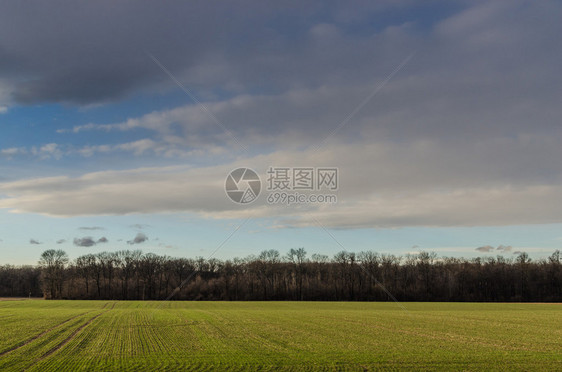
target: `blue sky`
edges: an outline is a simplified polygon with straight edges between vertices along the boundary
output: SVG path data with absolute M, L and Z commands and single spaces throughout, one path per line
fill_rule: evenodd
M 106 250 L 136 249 L 174 256 L 244 257 L 272 247 L 282 252 L 302 246 L 310 253 L 333 255 L 344 247 L 350 251 L 372 250 L 400 255 L 421 250 L 434 251 L 440 255 L 469 257 L 500 254 L 510 258 L 522 250 L 539 259 L 562 247 L 562 165 L 560 42 L 562 5 L 555 2 L 500 1 L 360 2 L 342 4 L 310 1 L 305 4 L 187 4 L 181 2 L 120 4 L 102 1 L 82 6 L 66 2 L 5 4 L 0 7 L 0 245 L 0 263 L 33 264 L 44 249 L 62 248 L 73 258 L 81 254 Z M 264 181 L 269 166 L 339 168 L 338 203 L 283 206 L 267 205 L 265 192 L 252 204 L 238 205 L 229 200 L 223 186 L 229 171 L 239 167 L 253 167 Z M 109 240 L 86 248 L 73 242 L 86 237 Z M 129 244 L 139 233 L 148 238 L 139 244 Z

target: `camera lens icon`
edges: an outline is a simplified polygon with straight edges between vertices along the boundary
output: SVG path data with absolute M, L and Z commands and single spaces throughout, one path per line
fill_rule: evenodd
M 225 190 L 229 198 L 234 202 L 240 204 L 248 204 L 254 201 L 259 196 L 261 189 L 261 181 L 257 173 L 253 170 L 249 168 L 237 168 L 229 173 L 225 182 Z

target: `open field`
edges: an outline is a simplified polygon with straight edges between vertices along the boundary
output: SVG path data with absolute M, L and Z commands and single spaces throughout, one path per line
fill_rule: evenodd
M 448 370 L 562 370 L 562 304 L 505 304 L 405 303 L 406 311 L 392 303 L 205 302 L 23 301 L 0 301 L 0 370 L 23 370 L 50 371 L 63 369 L 116 370 L 175 370 L 179 369 L 214 370 L 369 370 L 385 368 L 404 369 L 408 368 Z

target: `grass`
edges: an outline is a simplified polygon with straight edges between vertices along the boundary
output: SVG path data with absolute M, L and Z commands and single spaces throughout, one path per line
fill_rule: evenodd
M 70 370 L 328 370 L 426 369 L 435 370 L 562 370 L 562 304 L 550 304 L 405 303 L 406 311 L 392 303 L 205 302 L 31 301 L 0 301 L 0 370 L 24 370 L 41 371 Z

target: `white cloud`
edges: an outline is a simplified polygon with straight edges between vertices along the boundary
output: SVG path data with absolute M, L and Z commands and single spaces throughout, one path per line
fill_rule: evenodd
M 63 145 L 52 143 L 44 145 L 31 147 L 29 150 L 23 147 L 0 149 L 0 157 L 10 158 L 23 155 L 30 154 L 42 160 L 54 159 L 59 160 L 64 157 L 76 155 L 87 158 L 97 155 L 109 154 L 119 152 L 129 153 L 135 156 L 147 155 L 153 155 L 162 156 L 166 158 L 183 158 L 192 156 L 213 155 L 223 154 L 227 149 L 224 147 L 208 145 L 200 148 L 190 149 L 182 139 L 172 136 L 170 136 L 158 141 L 147 138 L 135 141 L 115 144 L 89 145 L 77 148 L 69 145 Z
M 217 166 L 201 167 L 165 167 L 91 173 L 78 177 L 55 177 L 0 183 L 0 193 L 7 196 L 0 200 L 0 208 L 7 208 L 20 213 L 37 213 L 60 216 L 190 212 L 206 218 L 230 219 L 249 216 L 273 218 L 277 227 L 315 225 L 316 220 L 329 227 L 349 228 L 421 226 L 475 226 L 562 222 L 562 211 L 557 206 L 562 203 L 562 187 L 560 182 L 529 167 L 528 153 L 520 154 L 514 151 L 510 159 L 497 158 L 496 152 L 507 154 L 508 145 L 487 146 L 474 158 L 467 157 L 466 153 L 474 144 L 459 148 L 455 156 L 443 156 L 450 151 L 440 147 L 437 142 L 404 143 L 403 147 L 381 143 L 354 145 L 341 145 L 319 152 L 308 151 L 304 152 L 282 151 L 267 155 L 260 155 Z M 264 182 L 265 170 L 271 166 L 337 166 L 340 170 L 340 187 L 337 204 L 332 206 L 320 205 L 281 207 L 266 206 L 263 195 L 258 202 L 243 209 L 226 198 L 223 183 L 229 171 L 238 167 L 249 166 L 259 171 Z M 506 165 L 527 161 L 523 168 L 505 169 Z M 480 168 L 481 157 L 489 160 L 486 168 Z M 364 159 L 370 159 L 368 166 Z
M 13 148 L 0 149 L 0 157 L 5 157 L 10 158 L 16 155 L 26 154 L 27 152 L 26 148 L 20 147 L 11 147 Z
M 40 157 L 42 159 L 49 159 L 53 158 L 59 160 L 64 154 L 60 145 L 55 143 L 51 143 L 36 147 L 31 147 L 31 153 L 36 156 Z

